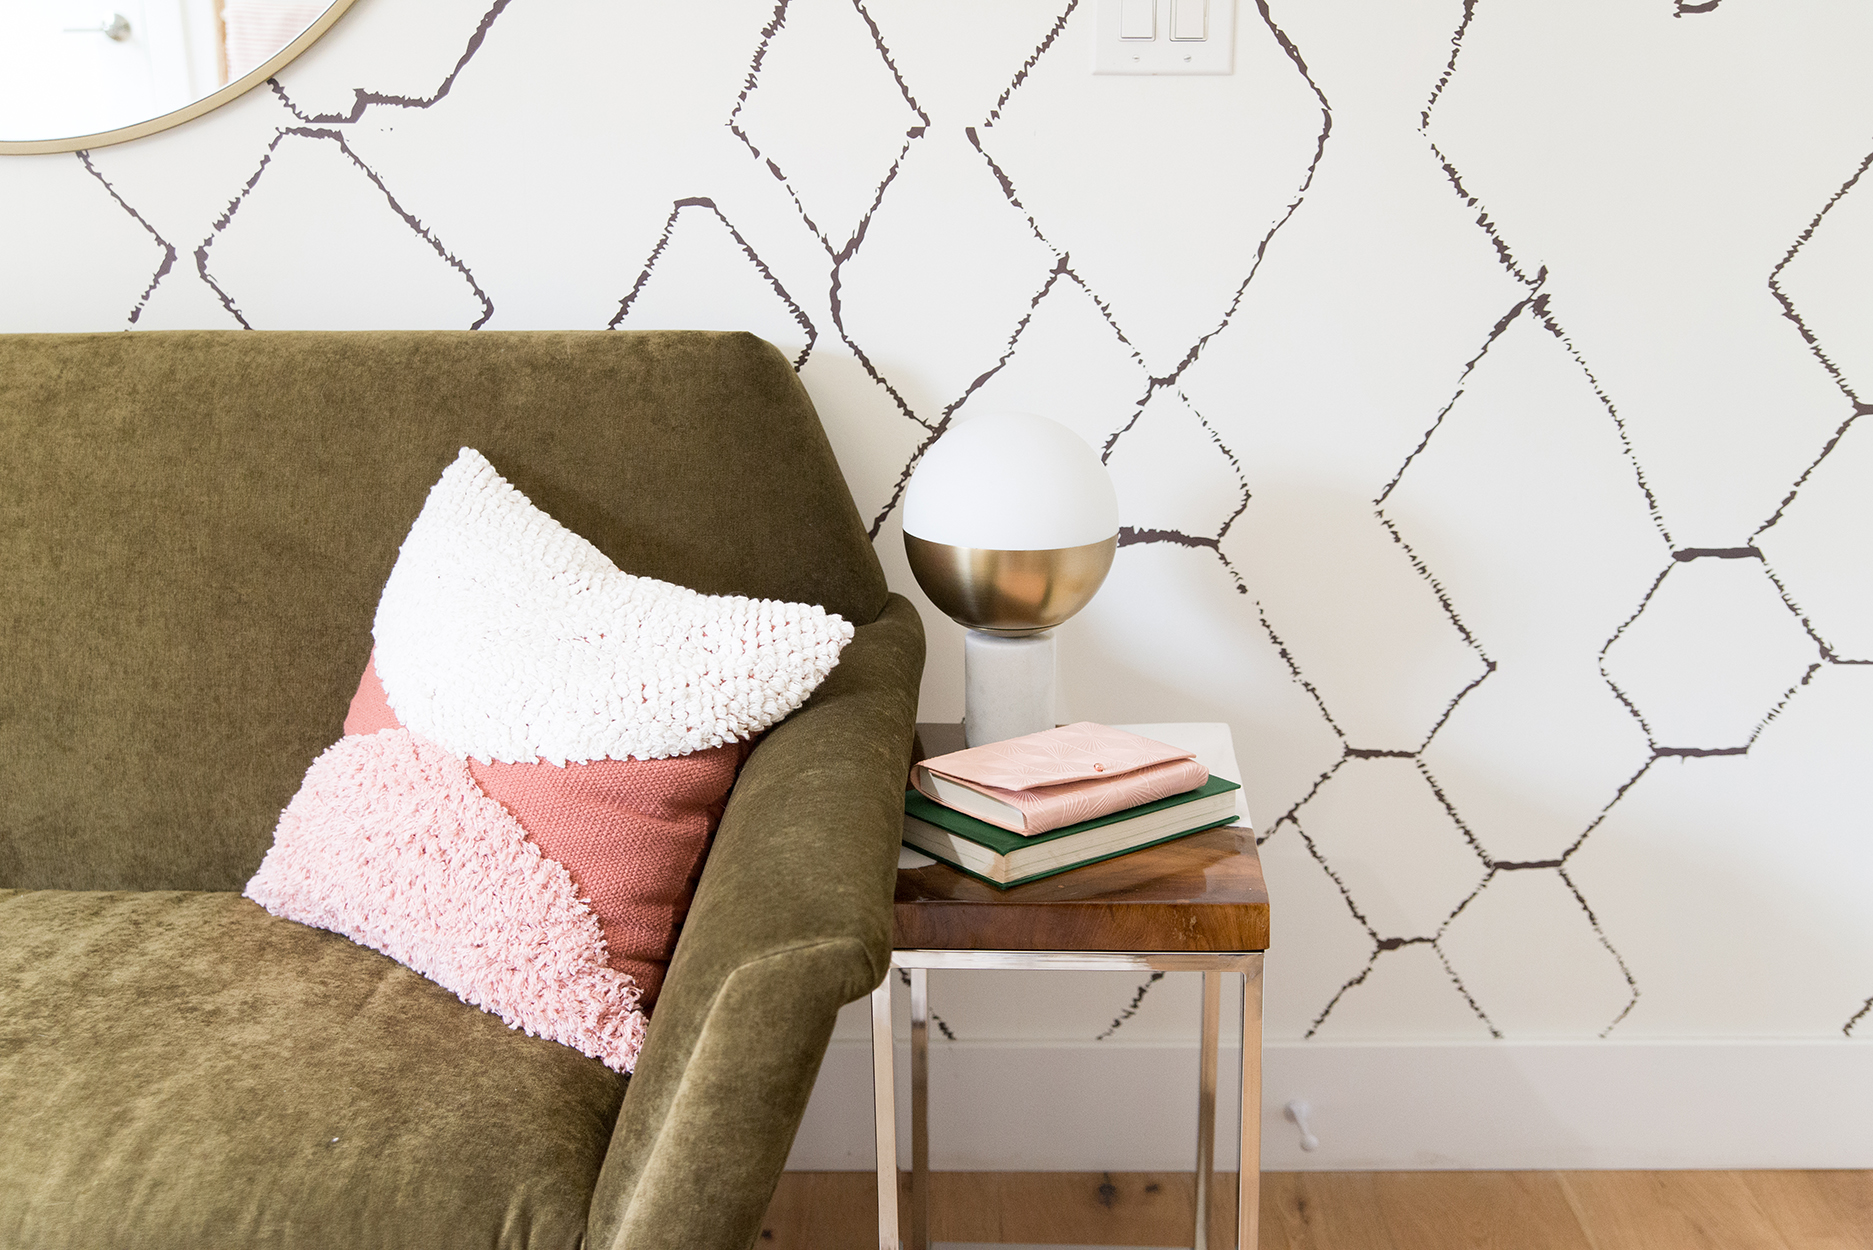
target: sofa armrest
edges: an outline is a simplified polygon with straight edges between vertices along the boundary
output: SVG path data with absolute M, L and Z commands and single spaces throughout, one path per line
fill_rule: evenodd
M 867 994 L 888 972 L 896 865 L 924 647 L 921 620 L 908 600 L 893 594 L 876 621 L 859 628 L 832 673 L 802 708 L 769 733 L 749 759 L 732 793 L 671 964 L 594 1193 L 586 1243 L 593 1250 L 719 1247 L 743 1250 L 753 1243 L 805 1108 L 840 1005 Z

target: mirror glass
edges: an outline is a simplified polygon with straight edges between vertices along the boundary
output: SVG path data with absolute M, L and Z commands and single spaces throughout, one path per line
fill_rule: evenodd
M 43 142 L 97 135 L 106 143 L 162 128 L 139 125 L 180 112 L 174 121 L 186 120 L 223 101 L 209 99 L 224 90 L 228 99 L 240 94 L 241 79 L 266 65 L 333 7 L 331 0 L 0 0 L 0 143 Z M 135 134 L 108 135 L 132 127 Z

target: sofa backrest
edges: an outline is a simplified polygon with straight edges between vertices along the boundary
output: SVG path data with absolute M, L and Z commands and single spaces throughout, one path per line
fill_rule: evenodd
M 474 446 L 531 499 L 629 571 L 715 592 L 816 602 L 862 625 L 885 604 L 885 579 L 816 415 L 794 371 L 775 348 L 750 335 L 689 332 L 231 332 L 0 336 L 0 887 L 99 889 L 239 889 L 256 868 L 308 763 L 336 738 L 368 654 L 376 597 L 429 487 L 462 446 Z

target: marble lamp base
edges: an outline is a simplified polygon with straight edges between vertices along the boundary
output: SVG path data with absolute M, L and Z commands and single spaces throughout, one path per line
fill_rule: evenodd
M 1051 630 L 1020 637 L 1004 637 L 972 629 L 966 632 L 964 647 L 965 687 L 964 729 L 967 745 L 973 747 L 1055 727 L 1055 641 Z

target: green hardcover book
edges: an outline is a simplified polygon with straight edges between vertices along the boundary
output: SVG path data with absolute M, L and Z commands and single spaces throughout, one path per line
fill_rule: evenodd
M 914 790 L 906 791 L 903 843 L 1002 889 L 1235 821 L 1238 784 L 1213 775 L 1202 787 L 1031 837 L 1006 830 L 936 803 Z

